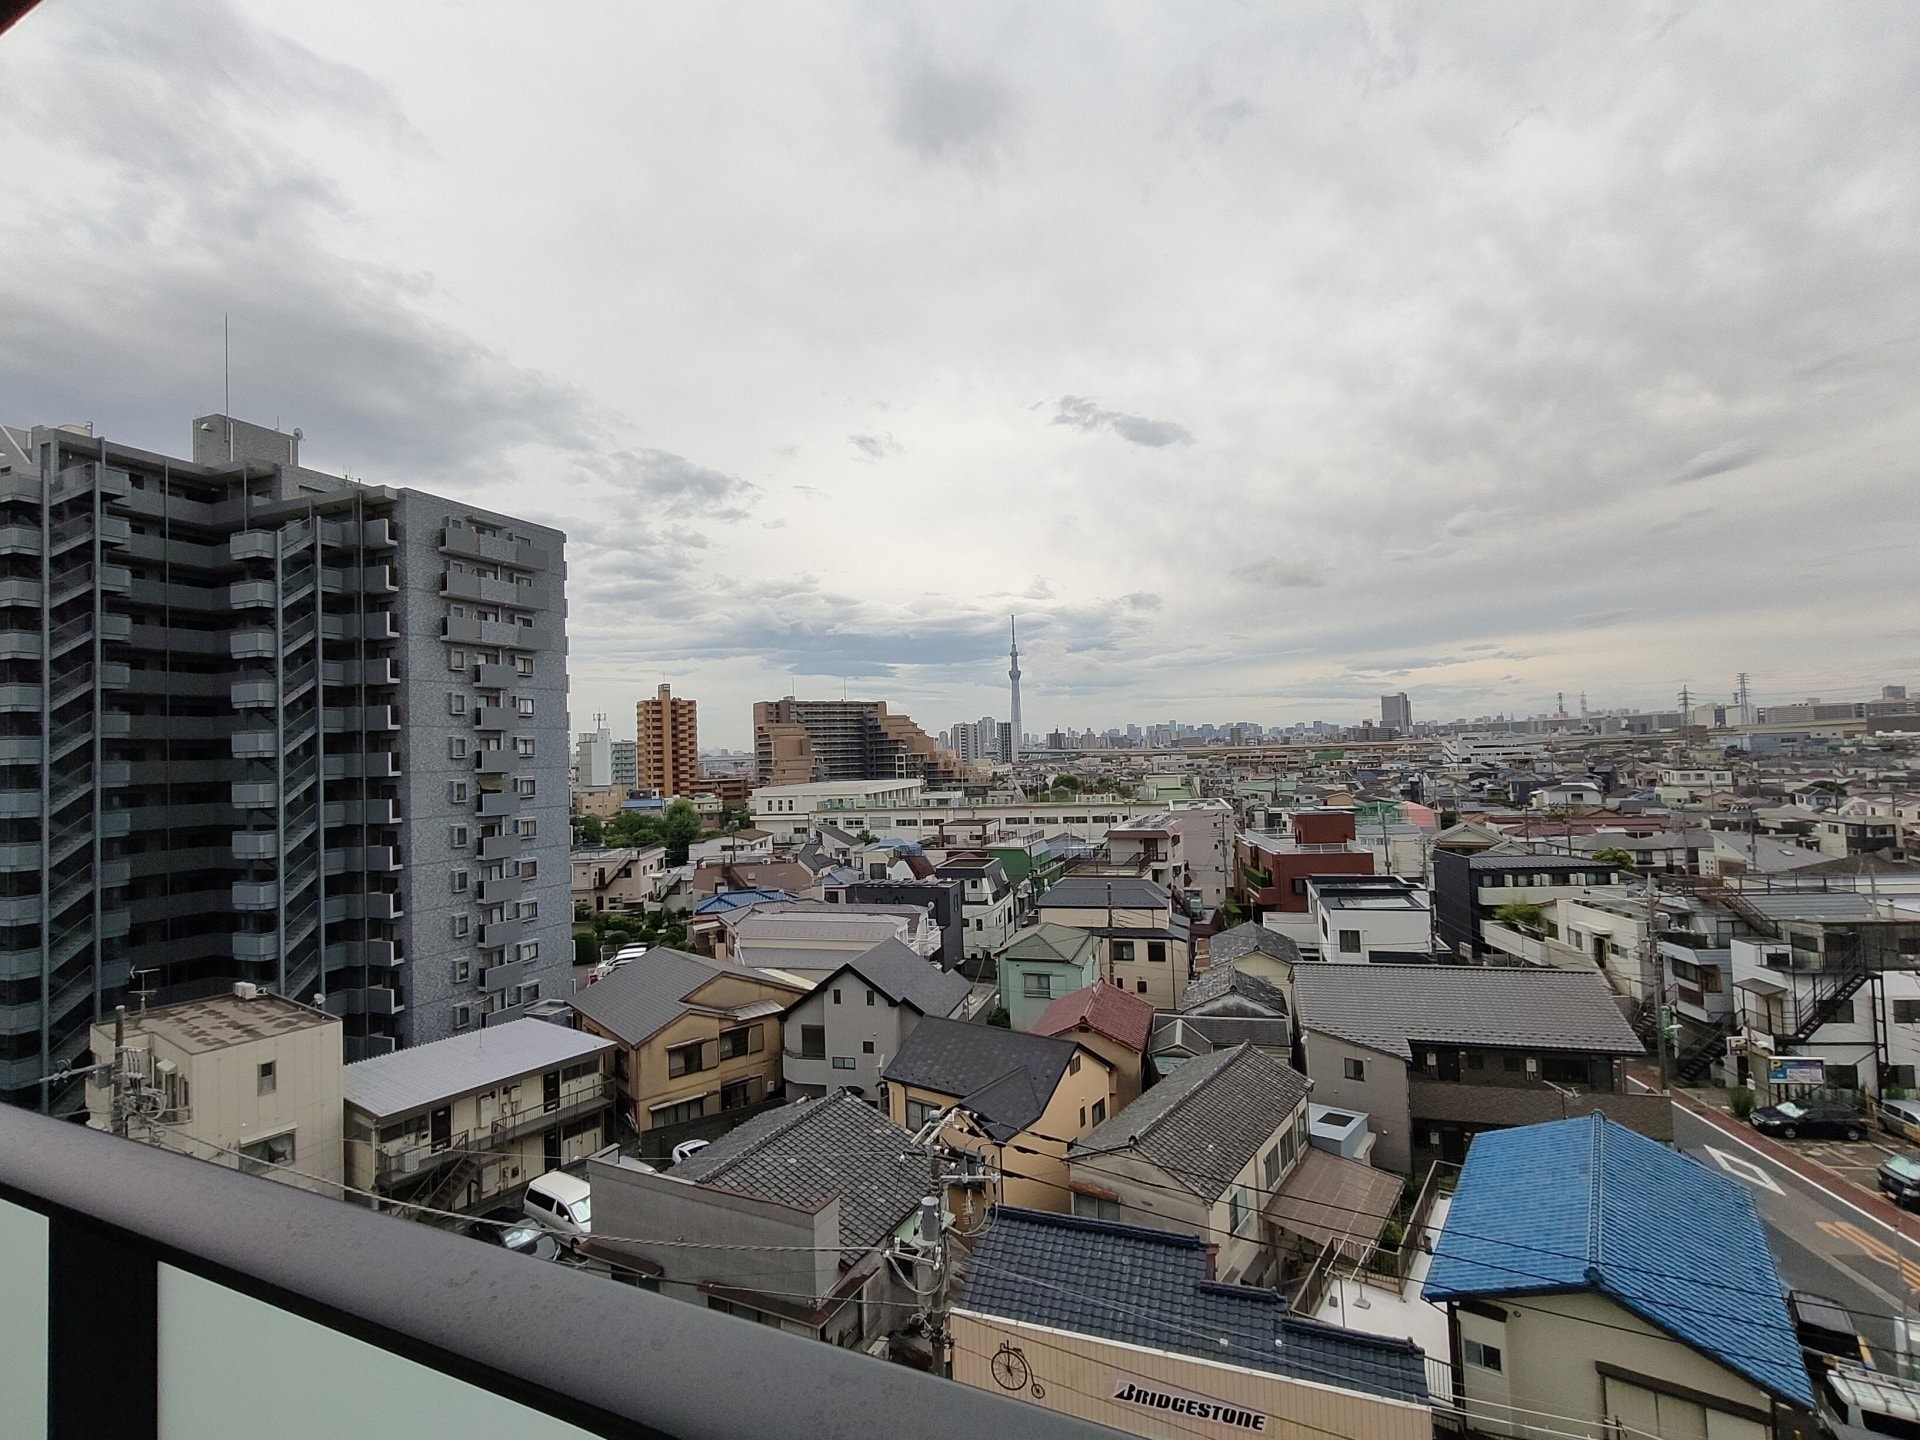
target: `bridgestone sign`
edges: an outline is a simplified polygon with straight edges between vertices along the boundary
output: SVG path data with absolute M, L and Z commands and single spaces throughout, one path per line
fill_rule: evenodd
M 1266 1432 L 1269 1416 L 1216 1400 L 1166 1388 L 1122 1375 L 1114 1378 L 1112 1400 L 1148 1410 L 1210 1422 L 1249 1432 Z

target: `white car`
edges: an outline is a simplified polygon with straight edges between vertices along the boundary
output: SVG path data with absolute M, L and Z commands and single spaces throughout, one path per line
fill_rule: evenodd
M 677 1164 L 685 1161 L 709 1146 L 711 1142 L 704 1139 L 693 1139 L 681 1143 L 672 1148 L 671 1155 L 672 1161 Z
M 523 1201 L 523 1210 L 527 1216 L 550 1230 L 570 1235 L 584 1236 L 591 1234 L 591 1189 L 587 1181 L 561 1171 L 549 1171 L 530 1182 Z

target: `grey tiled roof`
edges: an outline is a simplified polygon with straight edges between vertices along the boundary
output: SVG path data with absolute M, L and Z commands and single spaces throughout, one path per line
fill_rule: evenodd
M 1293 977 L 1298 1022 L 1303 1030 L 1315 1031 L 1410 1060 L 1410 1041 L 1641 1055 L 1645 1050 L 1598 973 L 1514 967 L 1452 965 L 1323 964 L 1299 967 Z
M 1423 1352 L 1411 1342 L 1349 1331 L 1292 1315 L 1282 1292 L 1207 1281 L 1207 1245 L 1192 1236 L 1076 1217 L 1000 1207 L 967 1262 L 956 1309 L 1075 1333 L 1420 1404 L 1428 1402 Z
M 1285 992 L 1281 986 L 1260 976 L 1242 972 L 1230 962 L 1223 964 L 1217 961 L 1212 968 L 1197 975 L 1186 986 L 1180 998 L 1181 1011 L 1191 1011 L 1238 996 L 1245 1004 L 1241 1008 L 1250 1014 L 1263 1010 L 1273 1015 L 1284 1016 L 1290 1012 Z
M 907 1004 L 924 1015 L 947 1017 L 958 1007 L 971 991 L 971 982 L 960 973 L 942 970 L 939 965 L 896 939 L 888 939 L 843 965 L 842 971 L 852 973 L 896 1004 Z M 835 977 L 830 975 L 821 984 L 830 984 Z
M 342 1068 L 342 1099 L 373 1116 L 391 1116 L 432 1105 L 521 1076 L 579 1062 L 612 1049 L 612 1041 L 542 1020 L 525 1018 L 353 1063 Z
M 917 1024 L 882 1073 L 887 1082 L 911 1086 L 963 1100 L 995 1139 L 1004 1140 L 1022 1131 L 1040 1117 L 1078 1047 L 1073 1041 L 928 1016 Z
M 1300 961 L 1300 952 L 1294 942 L 1278 932 L 1256 922 L 1246 922 L 1216 934 L 1209 942 L 1209 953 L 1216 967 L 1243 954 L 1255 952 L 1292 964 Z
M 1056 881 L 1038 900 L 1041 909 L 1052 907 L 1087 909 L 1104 909 L 1110 905 L 1117 909 L 1141 909 L 1164 908 L 1170 904 L 1168 891 L 1153 882 L 1130 877 L 1072 876 Z
M 840 1237 L 850 1253 L 865 1253 L 886 1239 L 917 1209 L 928 1184 L 925 1160 L 908 1152 L 913 1138 L 884 1115 L 844 1089 L 818 1099 L 798 1102 L 754 1117 L 669 1171 L 676 1178 L 811 1210 L 837 1195 L 841 1204 Z
M 565 997 L 574 1010 L 598 1023 L 630 1045 L 648 1038 L 685 1011 L 685 996 L 722 973 L 742 974 L 747 972 L 726 969 L 709 960 L 677 950 L 657 947 L 605 978 Z
M 1156 1017 L 1155 1029 L 1149 1047 L 1151 1054 L 1182 1047 L 1198 1053 L 1248 1042 L 1267 1050 L 1288 1053 L 1291 1048 L 1291 1023 L 1285 1019 L 1227 1015 L 1173 1014 L 1160 1013 Z
M 1306 1099 L 1310 1081 L 1288 1065 L 1247 1043 L 1190 1060 L 1118 1113 L 1069 1146 L 1069 1161 L 1121 1151 L 1135 1152 L 1163 1169 L 1177 1182 L 1209 1202 L 1217 1200 Z

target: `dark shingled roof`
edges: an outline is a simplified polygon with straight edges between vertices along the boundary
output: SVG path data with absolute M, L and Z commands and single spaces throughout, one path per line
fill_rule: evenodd
M 1223 964 L 1217 961 L 1213 967 L 1196 975 L 1187 985 L 1180 996 L 1180 1010 L 1187 1012 L 1210 1006 L 1219 1013 L 1283 1016 L 1290 1014 L 1285 991 L 1278 983 L 1240 970 L 1231 962 Z
M 1409 1341 L 1362 1334 L 1294 1316 L 1282 1292 L 1208 1281 L 1207 1245 L 1196 1237 L 1076 1217 L 1000 1207 L 965 1264 L 963 1288 L 955 1307 L 975 1314 L 1080 1334 L 1422 1405 L 1428 1402 L 1423 1351 Z
M 883 1079 L 962 1100 L 993 1138 L 1002 1142 L 1030 1126 L 1044 1111 L 1078 1046 L 1077 1042 L 930 1016 L 919 1021 L 883 1072 Z
M 1645 1051 L 1603 979 L 1594 972 L 1452 965 L 1321 964 L 1300 967 L 1293 976 L 1299 1026 L 1410 1061 L 1412 1040 L 1458 1045 L 1579 1051 L 1638 1056 Z
M 825 987 L 839 974 L 852 973 L 895 1004 L 906 1004 L 923 1015 L 946 1017 L 969 995 L 972 983 L 959 973 L 941 969 L 938 964 L 896 939 L 888 939 L 873 947 L 825 978 L 820 984 Z
M 1069 1161 L 1128 1150 L 1156 1164 L 1180 1184 L 1211 1203 L 1219 1198 L 1307 1097 L 1310 1081 L 1290 1066 L 1248 1043 L 1187 1061 L 1115 1115 L 1069 1146 Z
M 913 1137 L 878 1111 L 844 1089 L 821 1098 L 795 1103 L 754 1117 L 671 1169 L 672 1177 L 813 1211 L 837 1194 L 840 1200 L 840 1234 L 850 1257 L 863 1254 L 888 1238 L 918 1207 L 928 1185 L 925 1160 L 909 1153 Z
M 760 979 L 746 971 L 724 969 L 715 962 L 670 948 L 657 947 L 598 982 L 567 995 L 568 1005 L 631 1045 L 648 1038 L 685 1011 L 685 996 L 725 972 Z
M 1289 938 L 1257 922 L 1246 922 L 1214 935 L 1209 942 L 1209 952 L 1213 965 L 1217 968 L 1241 955 L 1256 952 L 1290 964 L 1299 963 L 1301 958 L 1298 948 Z
M 1116 909 L 1154 909 L 1167 907 L 1170 902 L 1168 890 L 1152 882 L 1131 877 L 1071 876 L 1058 880 L 1040 896 L 1037 904 L 1041 908 Z

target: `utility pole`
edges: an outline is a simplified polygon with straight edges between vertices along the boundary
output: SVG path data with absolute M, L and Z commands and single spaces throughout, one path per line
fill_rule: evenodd
M 1646 878 L 1646 939 L 1654 974 L 1656 1049 L 1660 1092 L 1667 1093 L 1670 1087 L 1667 984 L 1665 956 L 1659 945 L 1656 932 L 1656 890 L 1654 877 L 1651 871 Z
M 928 1340 L 932 1373 L 945 1377 L 951 1375 L 951 1292 L 956 1256 L 953 1238 L 955 1228 L 947 1207 L 948 1192 L 957 1186 L 971 1194 L 976 1188 L 984 1193 L 998 1177 L 987 1169 L 981 1155 L 945 1143 L 942 1138 L 946 1124 L 959 1111 L 951 1109 L 932 1115 L 915 1134 L 909 1152 L 926 1155 L 929 1167 L 929 1189 L 920 1206 L 918 1232 L 912 1239 L 896 1242 L 893 1257 L 912 1266 L 916 1293 L 921 1303 L 914 1317 Z M 971 1214 L 971 1197 L 965 1207 Z
M 117 1005 L 115 1012 L 114 1051 L 111 1076 L 111 1093 L 110 1114 L 113 1133 L 123 1138 L 128 1137 L 127 1109 L 125 1098 L 126 1071 L 125 1058 L 125 1031 L 126 1009 L 125 1005 Z

